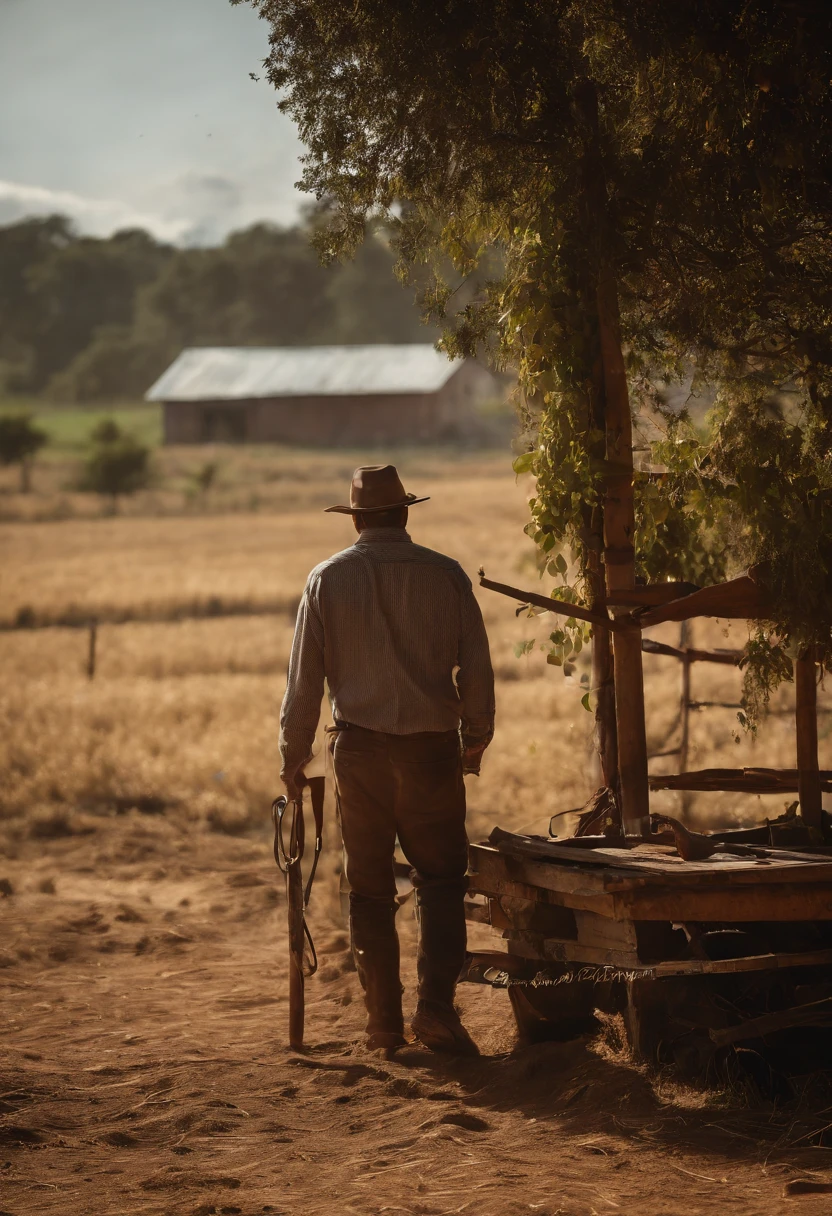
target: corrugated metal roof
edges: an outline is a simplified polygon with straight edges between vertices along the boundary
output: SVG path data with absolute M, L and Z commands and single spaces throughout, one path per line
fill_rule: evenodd
M 213 347 L 185 349 L 146 394 L 146 401 L 226 400 L 294 396 L 428 393 L 438 391 L 462 363 L 461 359 L 450 361 L 430 344 L 378 345 L 270 348 Z

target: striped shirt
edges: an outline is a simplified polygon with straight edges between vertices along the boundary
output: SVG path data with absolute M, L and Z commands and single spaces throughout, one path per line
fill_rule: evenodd
M 463 746 L 476 747 L 488 743 L 494 730 L 494 681 L 484 623 L 468 577 L 455 560 L 413 543 L 404 528 L 372 528 L 363 530 L 355 544 L 316 567 L 309 576 L 300 605 L 289 666 L 287 690 L 282 704 L 280 745 L 283 775 L 293 776 L 310 757 L 326 680 L 335 720 L 396 735 L 461 728 Z

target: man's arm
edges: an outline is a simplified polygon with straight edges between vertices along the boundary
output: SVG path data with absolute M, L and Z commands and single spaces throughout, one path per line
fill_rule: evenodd
M 494 678 L 487 635 L 480 608 L 467 577 L 462 597 L 461 630 L 459 647 L 457 681 L 462 703 L 461 731 L 463 748 L 463 771 L 478 773 L 483 752 L 493 737 L 495 707 Z
M 324 631 L 317 600 L 319 585 L 317 578 L 309 578 L 299 608 L 289 666 L 287 686 L 281 709 L 280 728 L 281 777 L 290 795 L 297 793 L 297 780 L 311 757 L 324 689 Z

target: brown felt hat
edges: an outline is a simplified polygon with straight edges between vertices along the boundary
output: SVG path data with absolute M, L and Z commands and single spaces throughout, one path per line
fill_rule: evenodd
M 326 511 L 347 514 L 380 512 L 401 507 L 408 507 L 416 503 L 427 501 L 427 497 L 418 497 L 405 491 L 394 465 L 359 467 L 354 471 L 350 488 L 350 505 L 337 505 L 326 508 Z

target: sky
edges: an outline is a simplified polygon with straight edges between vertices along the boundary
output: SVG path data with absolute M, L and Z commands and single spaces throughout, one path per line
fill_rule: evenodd
M 228 0 L 0 0 L 0 225 L 31 214 L 64 213 L 85 233 L 102 236 L 126 226 L 144 226 L 159 238 L 183 244 L 213 244 L 230 231 L 260 219 L 290 225 L 308 198 L 295 190 L 302 149 L 291 121 L 276 110 L 276 94 L 263 77 L 262 62 L 268 52 L 268 28 L 247 4 L 233 7 Z

